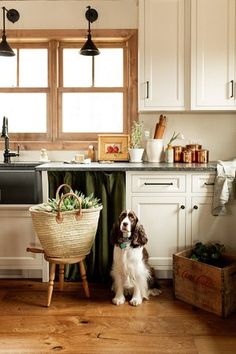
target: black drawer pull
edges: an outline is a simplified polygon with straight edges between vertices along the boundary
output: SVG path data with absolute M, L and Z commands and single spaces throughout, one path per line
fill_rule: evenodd
M 197 207 L 199 206 L 195 205 L 194 204 L 193 209 L 197 210 L 199 208 Z
M 231 87 L 231 93 L 230 98 L 233 98 L 234 96 L 234 80 L 232 80 L 230 81 Z
M 214 182 L 209 183 L 205 182 L 204 184 L 207 186 L 211 186 L 215 184 Z
M 149 81 L 146 81 L 146 99 L 149 99 Z
M 181 209 L 185 209 L 185 206 L 183 205 L 180 206 Z
M 169 182 L 168 184 L 168 182 L 164 183 L 152 182 L 154 183 L 150 182 L 145 182 L 144 185 L 164 185 L 162 186 L 167 185 L 165 186 L 173 185 L 173 182 Z

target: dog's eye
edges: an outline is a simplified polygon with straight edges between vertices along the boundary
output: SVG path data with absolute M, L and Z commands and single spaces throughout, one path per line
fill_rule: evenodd
M 120 216 L 120 220 L 122 221 L 126 216 L 126 213 L 122 213 Z
M 128 216 L 130 220 L 131 220 L 135 219 L 134 215 L 131 213 L 129 213 Z

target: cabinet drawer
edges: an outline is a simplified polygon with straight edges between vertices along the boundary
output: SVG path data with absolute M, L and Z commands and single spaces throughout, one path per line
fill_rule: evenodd
M 195 193 L 202 193 L 204 194 L 209 193 L 213 194 L 214 185 L 215 175 L 213 174 L 210 175 L 208 174 L 204 175 L 193 175 L 192 178 L 192 192 Z
M 172 175 L 168 174 L 164 175 L 152 174 L 146 174 L 140 175 L 136 174 L 138 175 L 132 175 L 132 192 L 161 192 L 165 193 L 178 192 L 185 192 L 186 188 L 186 183 L 185 176 L 183 175 Z

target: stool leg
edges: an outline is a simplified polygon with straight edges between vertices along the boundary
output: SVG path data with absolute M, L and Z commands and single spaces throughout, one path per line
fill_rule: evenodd
M 59 288 L 62 292 L 63 289 L 64 283 L 64 264 L 59 264 Z
M 87 280 L 86 273 L 84 265 L 83 260 L 79 262 L 80 272 L 82 280 L 83 287 L 85 292 L 86 297 L 89 298 L 90 296 L 90 294 Z
M 55 275 L 56 264 L 51 262 L 50 267 L 49 283 L 48 290 L 47 303 L 47 307 L 49 307 L 50 306 L 53 290 Z

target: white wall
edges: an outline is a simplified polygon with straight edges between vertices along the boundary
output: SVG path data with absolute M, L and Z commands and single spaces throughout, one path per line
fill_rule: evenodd
M 97 21 L 92 24 L 92 29 L 119 28 L 138 28 L 138 0 L 95 0 L 91 1 L 77 0 L 46 0 L 24 1 L 20 0 L 18 1 L 1 1 L 1 6 L 5 6 L 8 8 L 16 8 L 20 13 L 20 20 L 13 25 L 7 20 L 7 28 L 12 29 L 64 29 L 87 28 L 87 22 L 85 18 L 86 7 L 89 5 L 97 10 L 99 16 Z M 166 132 L 164 137 L 166 142 L 174 131 L 183 133 L 186 139 L 184 142 L 197 141 L 201 142 L 204 147 L 210 150 L 210 160 L 229 159 L 236 156 L 236 113 L 201 113 L 189 113 L 173 113 L 167 114 L 168 119 Z M 163 112 L 140 114 L 140 119 L 144 121 L 145 127 L 150 129 L 152 135 L 156 123 L 159 119 L 159 115 Z
M 81 29 L 86 28 L 87 30 L 88 23 L 85 17 L 86 8 L 89 5 L 97 10 L 98 14 L 98 19 L 91 25 L 91 29 L 103 29 L 108 28 L 112 29 L 117 28 L 137 28 L 138 24 L 138 0 L 57 0 L 59 1 L 51 0 L 25 0 L 14 1 L 1 1 L 1 6 L 5 6 L 7 9 L 14 8 L 18 10 L 20 14 L 20 20 L 12 25 L 8 20 L 6 23 L 6 29 L 74 29 L 78 28 Z
M 191 143 L 200 143 L 202 146 L 210 151 L 209 157 L 210 161 L 225 160 L 236 158 L 236 113 L 220 113 L 216 112 L 212 113 L 166 113 L 162 113 L 167 116 L 167 123 L 166 130 L 164 134 L 164 143 L 167 143 L 174 132 L 178 132 L 184 135 L 184 141 L 176 140 L 174 145 L 183 145 Z M 155 125 L 159 121 L 160 111 L 155 113 L 140 114 L 140 119 L 144 121 L 145 129 L 148 129 L 153 137 Z

